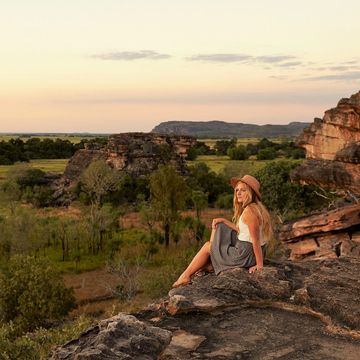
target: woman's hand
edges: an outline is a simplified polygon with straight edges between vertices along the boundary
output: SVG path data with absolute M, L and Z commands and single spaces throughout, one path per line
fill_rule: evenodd
M 215 218 L 214 220 L 213 218 L 212 225 L 212 229 L 216 229 L 216 226 L 220 223 L 225 221 L 225 219 L 223 218 Z
M 255 265 L 255 266 L 250 267 L 249 269 L 249 273 L 253 273 L 258 270 L 260 270 L 264 267 L 262 266 Z

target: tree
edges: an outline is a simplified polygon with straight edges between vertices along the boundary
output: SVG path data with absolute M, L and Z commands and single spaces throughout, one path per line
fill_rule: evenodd
M 257 144 L 257 146 L 259 149 L 263 149 L 275 146 L 276 145 L 275 143 L 271 141 L 266 138 L 262 138 Z
M 190 161 L 194 161 L 196 158 L 198 154 L 197 155 L 197 151 L 195 147 L 191 147 L 187 150 L 186 154 L 187 152 L 186 160 Z
M 203 191 L 197 190 L 193 190 L 191 193 L 191 199 L 194 206 L 197 219 L 200 219 L 201 213 L 201 212 L 208 204 L 208 194 L 204 193 Z
M 244 145 L 240 145 L 236 147 L 232 147 L 228 149 L 227 154 L 230 158 L 232 160 L 246 160 L 248 157 L 249 156 Z
M 188 186 L 192 189 L 196 190 L 200 190 L 208 194 L 208 199 L 209 203 L 213 204 L 220 193 L 221 194 L 227 192 L 232 192 L 232 189 L 228 180 L 222 175 L 209 170 L 211 169 L 203 162 L 197 163 L 193 166 L 189 167 L 191 173 L 187 181 Z
M 161 222 L 164 235 L 165 245 L 169 246 L 170 234 L 172 229 L 179 217 L 179 210 L 183 208 L 185 205 L 188 189 L 184 180 L 171 165 L 163 165 L 150 176 L 150 197 L 151 205 L 154 211 L 157 220 Z
M 274 148 L 270 147 L 266 148 L 264 148 L 259 150 L 257 157 L 258 160 L 270 160 L 275 159 L 276 155 L 276 152 Z
M 107 193 L 111 191 L 115 191 L 120 185 L 120 179 L 121 181 L 120 173 L 109 166 L 102 160 L 98 160 L 91 163 L 84 171 L 81 177 L 82 188 L 89 197 L 91 201 L 92 205 L 98 208 L 101 207 L 103 198 Z
M 229 148 L 234 147 L 236 146 L 237 140 L 238 139 L 234 138 L 230 140 L 217 140 L 214 147 L 216 151 L 216 155 L 227 155 L 227 152 Z
M 304 187 L 296 183 L 292 183 L 290 179 L 290 171 L 298 165 L 292 161 L 281 160 L 283 161 L 272 162 L 256 173 L 255 176 L 261 183 L 262 200 L 269 210 L 275 212 L 278 216 L 281 222 L 286 218 L 294 216 L 304 215 L 306 211 L 310 207 L 314 197 L 313 188 L 311 187 Z

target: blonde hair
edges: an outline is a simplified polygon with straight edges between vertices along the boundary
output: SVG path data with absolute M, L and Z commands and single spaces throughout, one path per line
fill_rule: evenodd
M 236 193 L 236 186 L 234 189 L 233 203 L 234 215 L 232 221 L 237 225 L 240 217 L 247 206 L 255 214 L 259 220 L 260 226 L 262 233 L 261 232 L 262 237 L 265 241 L 269 241 L 273 237 L 273 232 L 271 220 L 271 217 L 268 211 L 261 201 L 252 188 L 245 183 L 241 183 L 245 185 L 245 198 L 244 202 L 240 203 L 237 198 Z

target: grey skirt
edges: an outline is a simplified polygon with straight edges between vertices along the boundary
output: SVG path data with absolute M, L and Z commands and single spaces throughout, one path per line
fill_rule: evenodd
M 232 229 L 223 223 L 219 223 L 217 226 L 214 239 L 211 245 L 210 251 L 211 261 L 216 275 L 227 269 L 238 267 L 250 268 L 252 266 L 257 265 L 252 243 L 238 240 L 237 233 Z M 262 247 L 263 257 L 265 257 L 266 249 L 264 244 Z

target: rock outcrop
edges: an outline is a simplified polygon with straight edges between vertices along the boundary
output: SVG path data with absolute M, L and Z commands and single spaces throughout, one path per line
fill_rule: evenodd
M 304 262 L 268 262 L 262 270 L 250 275 L 246 269 L 239 268 L 226 271 L 217 276 L 210 274 L 201 277 L 195 276 L 192 284 L 171 290 L 167 298 L 134 315 L 141 321 L 144 331 L 143 336 L 136 337 L 133 330 L 121 323 L 112 327 L 114 329 L 112 340 L 100 341 L 99 330 L 91 329 L 79 338 L 56 350 L 52 359 L 101 359 L 93 354 L 103 353 L 103 359 L 122 359 L 114 350 L 131 355 L 133 359 L 165 359 L 169 360 L 190 359 L 320 359 L 341 359 L 356 360 L 360 349 L 360 283 L 356 280 L 360 269 L 360 259 L 347 257 L 342 257 L 335 259 L 319 260 Z M 104 347 L 107 343 L 124 345 L 112 345 Z M 152 329 L 150 337 L 147 327 Z M 153 353 L 149 354 L 149 349 L 153 349 Z M 137 343 L 137 347 L 130 344 Z M 138 324 L 134 319 L 132 323 Z
M 138 320 L 134 316 L 123 314 L 119 314 L 111 318 L 102 321 L 97 325 L 89 329 L 81 335 L 79 339 L 73 340 L 69 342 L 55 352 L 51 358 L 52 360 L 69 359 L 87 359 L 91 360 L 116 359 L 126 360 L 137 359 L 141 360 L 156 359 L 158 354 L 160 354 L 170 342 L 171 338 L 171 332 L 167 330 L 152 326 Z
M 349 98 L 340 100 L 336 108 L 326 111 L 323 119 L 315 119 L 314 123 L 299 137 L 298 144 L 306 150 L 306 161 L 292 172 L 291 177 L 293 181 L 298 181 L 304 184 L 314 184 L 326 188 L 337 189 L 338 193 L 355 203 L 331 211 L 326 210 L 321 213 L 287 223 L 280 227 L 278 236 L 285 243 L 290 250 L 290 259 L 319 258 L 328 257 L 335 258 L 341 255 L 360 256 L 360 246 L 359 242 L 360 230 L 360 206 L 358 199 L 360 192 L 360 91 Z
M 315 184 L 324 187 L 328 187 L 348 190 L 360 196 L 360 91 L 349 98 L 341 99 L 336 107 L 326 111 L 323 119 L 316 118 L 309 128 L 305 129 L 303 133 L 298 139 L 298 145 L 302 147 L 306 150 L 306 161 L 292 173 L 292 179 L 307 184 Z
M 90 144 L 83 149 L 78 151 L 70 160 L 64 172 L 64 176 L 71 181 L 76 181 L 87 166 L 92 162 L 96 160 L 104 160 L 114 169 L 125 172 L 134 176 L 146 175 L 157 169 L 160 164 L 165 164 L 170 163 L 182 174 L 186 173 L 184 157 L 185 158 L 187 149 L 195 144 L 196 140 L 188 136 L 161 135 L 149 133 L 124 133 L 110 136 L 106 145 Z
M 162 164 L 170 164 L 176 168 L 179 173 L 183 175 L 187 174 L 185 159 L 188 148 L 195 144 L 196 140 L 195 138 L 188 136 L 162 135 L 150 133 L 124 133 L 110 136 L 106 144 L 87 144 L 84 149 L 78 150 L 70 160 L 61 179 L 53 184 L 54 193 L 53 196 L 55 202 L 59 204 L 67 204 L 71 201 L 68 189 L 76 183 L 84 170 L 93 162 L 97 160 L 103 160 L 111 167 L 117 170 L 135 177 L 147 175 L 154 171 Z
M 334 258 L 345 255 L 350 256 L 360 257 L 360 204 L 353 204 L 351 205 L 342 207 L 337 209 L 316 214 L 299 219 L 282 225 L 278 234 L 280 240 L 284 242 L 290 250 L 289 258 L 292 260 L 299 260 L 307 258 L 315 259 L 316 258 Z

